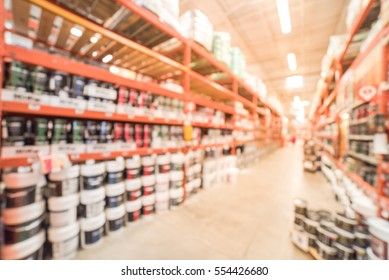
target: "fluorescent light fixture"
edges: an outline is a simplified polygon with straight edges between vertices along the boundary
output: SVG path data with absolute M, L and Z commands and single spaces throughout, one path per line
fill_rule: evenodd
M 114 66 L 110 66 L 109 71 L 114 74 L 119 74 L 120 70 L 118 67 Z
M 342 120 L 348 120 L 350 117 L 349 113 L 342 113 L 340 116 Z
M 286 88 L 293 89 L 295 89 L 303 87 L 304 83 L 303 78 L 303 76 L 299 75 L 294 75 L 286 78 Z
M 294 71 L 297 70 L 297 66 L 296 55 L 293 53 L 288 53 L 287 57 L 288 65 L 290 71 Z
M 277 0 L 277 6 L 278 14 L 280 22 L 282 33 L 287 34 L 291 32 L 291 22 L 290 17 L 288 0 Z
M 105 56 L 102 60 L 103 63 L 107 63 L 112 60 L 113 56 L 110 54 L 109 54 Z
M 308 106 L 312 103 L 308 100 L 303 100 L 302 103 L 306 108 Z
M 70 31 L 72 35 L 76 36 L 77 37 L 81 37 L 83 33 L 84 32 L 76 27 L 72 27 Z
M 93 43 L 97 43 L 98 41 L 101 37 L 102 36 L 98 33 L 94 34 L 90 39 L 90 42 Z

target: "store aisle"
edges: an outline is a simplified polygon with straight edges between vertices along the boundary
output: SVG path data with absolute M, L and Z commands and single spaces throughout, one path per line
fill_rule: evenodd
M 328 184 L 323 175 L 318 172 L 314 174 L 304 173 L 302 167 L 302 149 L 300 145 L 280 149 L 261 160 L 258 165 L 247 171 L 242 172 L 237 184 L 202 191 L 177 210 L 168 212 L 154 217 L 152 221 L 145 221 L 127 228 L 120 236 L 110 237 L 105 238 L 102 246 L 78 253 L 77 259 L 311 259 L 308 255 L 301 252 L 292 245 L 289 238 L 289 232 L 293 222 L 293 199 L 299 197 L 307 200 L 312 208 L 332 210 L 337 210 L 339 206 L 334 200 Z

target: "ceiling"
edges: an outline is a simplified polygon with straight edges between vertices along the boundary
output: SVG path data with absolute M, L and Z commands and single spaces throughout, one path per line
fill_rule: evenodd
M 198 9 L 208 16 L 213 24 L 216 31 L 226 31 L 230 33 L 232 38 L 232 45 L 240 47 L 245 54 L 248 72 L 262 78 L 268 87 L 270 92 L 277 95 L 283 104 L 287 115 L 294 96 L 299 95 L 302 100 L 312 100 L 320 73 L 322 58 L 326 52 L 330 35 L 345 33 L 345 18 L 348 0 L 289 0 L 289 6 L 292 30 L 290 34 L 282 34 L 277 11 L 276 0 L 181 0 L 181 12 L 192 9 Z M 296 74 L 301 74 L 304 78 L 304 88 L 296 90 L 285 90 L 285 77 Z M 298 67 L 296 71 L 290 71 L 287 62 L 287 55 L 290 51 L 296 54 Z

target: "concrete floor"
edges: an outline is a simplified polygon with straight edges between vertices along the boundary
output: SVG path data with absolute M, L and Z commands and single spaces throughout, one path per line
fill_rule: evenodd
M 176 210 L 157 215 L 150 221 L 144 221 L 126 228 L 120 236 L 112 237 L 106 237 L 103 244 L 99 247 L 79 252 L 75 259 L 311 259 L 311 257 L 293 246 L 289 238 L 289 232 L 293 222 L 293 200 L 298 197 L 305 199 L 309 202 L 309 206 L 315 209 L 340 210 L 339 205 L 335 202 L 328 183 L 319 171 L 314 174 L 303 172 L 302 163 L 302 145 L 280 149 L 262 159 L 258 165 L 247 171 L 243 171 L 236 184 L 202 191 L 187 201 L 185 205 Z

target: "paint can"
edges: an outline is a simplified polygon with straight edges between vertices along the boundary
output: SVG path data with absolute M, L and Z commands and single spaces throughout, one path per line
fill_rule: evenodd
M 34 236 L 40 232 L 43 228 L 43 222 L 45 218 L 45 201 L 40 201 L 29 205 L 15 208 L 7 208 L 3 210 L 4 237 L 5 244 L 13 244 L 17 243 L 22 242 Z
M 141 216 L 142 203 L 142 199 L 140 197 L 139 199 L 131 201 L 127 201 L 126 204 L 127 220 L 130 224 L 139 220 Z
M 327 260 L 336 260 L 337 258 L 337 249 L 333 248 L 321 243 L 322 242 L 318 241 L 317 244 L 318 253 L 322 259 Z
M 337 243 L 335 243 L 334 246 L 337 250 L 337 259 L 342 260 L 354 260 L 355 258 L 355 253 L 353 249 L 342 245 L 343 244 Z
M 165 174 L 169 172 L 170 170 L 170 160 L 168 155 L 166 154 L 164 155 L 159 155 L 157 158 L 157 165 L 158 171 L 157 169 L 158 174 Z
M 105 189 L 103 188 L 96 188 L 98 189 L 88 190 L 82 190 L 80 193 L 80 216 L 86 218 L 90 218 L 98 216 L 102 213 L 104 212 L 105 202 Z
M 352 248 L 353 244 L 354 246 L 355 235 L 352 233 L 342 229 L 335 226 L 334 229 L 334 231 L 338 234 L 337 243 L 338 243 L 348 248 Z
M 155 160 L 153 156 L 144 156 L 146 157 L 142 157 L 142 162 L 143 176 L 155 175 Z
M 32 168 L 28 167 L 20 167 L 16 169 L 11 169 L 10 171 L 4 170 L 4 173 L 2 177 L 5 187 L 4 195 L 5 203 L 5 207 L 9 208 L 13 208 L 25 206 L 42 200 L 42 189 L 46 184 L 45 178 Z
M 129 180 L 136 179 L 141 177 L 141 159 L 139 156 L 135 156 L 126 160 L 126 166 L 127 180 Z
M 106 167 L 104 162 L 96 163 L 92 162 L 88 163 L 88 161 L 86 164 L 82 165 L 81 166 L 80 172 L 81 176 L 81 190 L 93 190 L 102 187 L 104 183 Z
M 347 231 L 351 233 L 354 232 L 357 222 L 355 219 L 347 217 L 348 216 L 338 213 L 335 216 L 335 226 L 343 230 Z
M 78 193 L 79 189 L 79 185 L 80 165 L 75 165 L 68 168 L 66 168 L 57 172 L 51 172 L 48 176 L 49 181 L 48 184 L 48 196 L 65 196 L 74 194 Z
M 155 208 L 157 213 L 160 213 L 169 210 L 169 203 L 170 195 L 168 190 L 166 191 L 155 192 L 157 193 L 155 195 L 156 199 Z
M 124 182 L 119 182 L 115 184 L 109 184 L 105 186 L 106 200 L 106 207 L 109 208 L 115 208 L 121 206 L 124 202 L 124 198 L 125 186 Z
M 388 250 L 389 246 L 389 222 L 379 218 L 372 218 L 368 219 L 369 230 L 371 235 L 371 247 L 374 255 L 383 260 L 388 260 L 389 258 L 389 254 Z
M 71 194 L 71 195 L 56 197 L 51 197 L 48 199 L 49 221 L 51 227 L 62 227 L 67 226 L 76 222 L 77 220 L 77 208 L 79 204 L 79 194 Z
M 52 259 L 57 260 L 66 260 L 71 259 L 75 257 L 79 247 L 79 239 L 80 227 L 79 223 L 75 222 L 63 227 L 48 227 L 48 240 L 50 244 L 51 252 Z
M 1 255 L 3 260 L 43 260 L 43 252 L 45 240 L 45 230 L 40 230 L 37 234 L 30 238 L 18 243 L 10 245 L 6 245 L 1 248 Z
M 108 208 L 106 211 L 106 216 L 107 220 L 106 227 L 106 231 L 108 234 L 117 233 L 121 231 L 125 225 L 125 218 L 126 210 L 123 204 L 119 206 L 114 208 Z
M 147 218 L 151 216 L 151 215 L 155 213 L 155 208 L 156 198 L 154 193 L 152 194 L 142 196 L 142 217 Z
M 110 161 L 105 162 L 106 166 L 107 178 L 106 182 L 108 183 L 106 184 L 116 184 L 124 181 L 124 175 L 125 163 L 123 158 L 117 158 L 116 160 Z
M 103 240 L 104 232 L 104 227 L 106 220 L 105 214 L 104 211 L 98 215 L 94 217 L 80 220 L 80 225 L 81 233 L 80 231 L 81 241 L 81 248 L 86 249 L 95 247 L 101 244 Z
M 147 176 L 143 176 L 142 179 L 142 194 L 143 196 L 147 196 L 155 193 L 155 175 L 149 175 Z
M 183 203 L 184 197 L 184 188 L 177 188 L 173 189 L 170 189 L 170 206 L 173 208 L 177 207 Z
M 338 237 L 338 234 L 331 228 L 324 225 L 320 225 L 317 229 L 317 237 L 318 239 L 321 243 L 330 247 L 333 247 Z
M 126 183 L 126 195 L 127 201 L 135 201 L 141 198 L 142 194 L 142 182 L 141 178 L 135 178 L 137 179 L 126 180 L 125 185 Z

